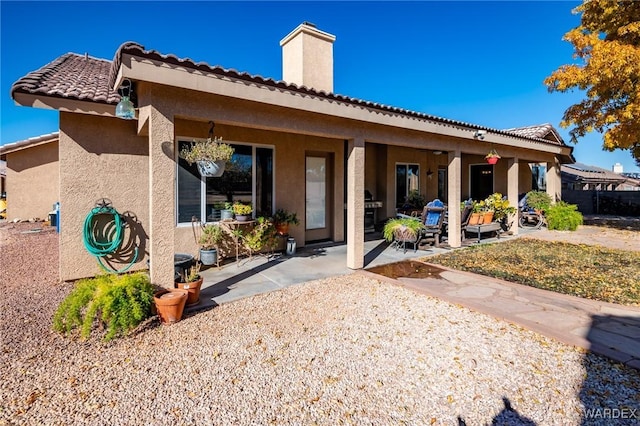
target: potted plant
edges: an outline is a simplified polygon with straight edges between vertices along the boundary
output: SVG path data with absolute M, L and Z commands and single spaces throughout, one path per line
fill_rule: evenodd
M 233 211 L 236 217 L 236 221 L 243 222 L 248 221 L 253 210 L 252 205 L 246 204 L 239 202 L 235 202 L 233 205 Z
M 415 218 L 393 218 L 386 221 L 383 231 L 383 237 L 389 242 L 395 241 L 404 242 L 415 242 L 417 239 L 423 226 L 419 220 Z
M 202 231 L 198 240 L 198 244 L 200 245 L 200 261 L 204 265 L 210 266 L 218 263 L 218 246 L 224 237 L 224 232 L 220 226 L 210 224 L 202 227 Z
M 485 156 L 486 162 L 493 165 L 496 164 L 501 157 L 494 148 Z
M 176 281 L 175 285 L 178 289 L 187 290 L 188 294 L 186 302 L 187 306 L 193 305 L 199 303 L 199 298 L 201 287 L 203 282 L 203 278 L 200 274 L 200 263 L 195 262 L 192 266 L 183 272 L 180 277 L 180 281 Z
M 221 211 L 225 209 L 225 203 L 221 201 L 218 201 L 214 202 L 211 208 L 211 212 L 209 216 L 207 217 L 207 221 L 219 221 L 222 219 L 221 215 Z
M 426 204 L 425 198 L 421 195 L 419 191 L 414 189 L 410 191 L 408 196 L 407 199 L 407 203 L 411 206 L 417 209 L 421 210 Z
M 507 224 L 507 220 L 508 216 L 516 213 L 516 208 L 510 205 L 509 200 L 503 197 L 501 193 L 494 193 L 488 197 L 485 201 L 490 204 L 491 204 L 494 212 L 494 219 L 501 223 L 503 229 L 506 231 L 508 227 Z
M 171 289 L 164 289 L 157 291 L 154 295 L 154 299 L 156 310 L 162 324 L 169 325 L 177 322 L 181 320 L 184 308 L 188 295 L 188 290 L 173 288 Z
M 482 217 L 479 224 L 487 224 L 492 222 L 494 217 L 494 199 L 490 196 L 485 199 L 480 201 L 479 203 L 480 210 Z
M 222 175 L 224 171 L 226 163 L 231 160 L 234 152 L 234 148 L 227 144 L 221 142 L 222 137 L 209 138 L 205 141 L 193 141 L 190 146 L 183 148 L 178 155 L 190 164 L 196 163 L 199 171 L 202 176 L 213 177 L 218 177 Z
M 472 205 L 472 211 L 470 216 L 469 219 L 468 225 L 476 225 L 480 224 L 482 219 L 484 206 L 479 202 L 473 200 Z
M 278 234 L 283 235 L 287 235 L 289 230 L 289 225 L 298 225 L 300 222 L 298 218 L 296 213 L 290 212 L 284 209 L 278 209 L 273 216 L 273 221 L 277 230 Z
M 225 202 L 224 205 L 223 210 L 222 208 L 220 212 L 221 218 L 219 219 L 223 221 L 226 220 L 232 220 L 233 218 L 233 206 L 231 202 Z
M 249 231 L 240 235 L 244 246 L 248 249 L 250 254 L 252 253 L 259 252 L 264 249 L 273 250 L 276 245 L 276 230 L 272 221 L 264 217 L 257 217 L 255 226 Z

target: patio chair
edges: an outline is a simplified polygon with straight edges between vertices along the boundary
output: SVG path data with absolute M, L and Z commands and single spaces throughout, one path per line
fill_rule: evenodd
M 473 207 L 472 200 L 464 201 L 464 207 L 461 212 L 461 240 L 464 240 L 466 238 L 465 231 L 466 227 L 468 224 L 472 211 Z M 443 230 L 441 234 L 441 241 L 448 238 L 448 212 L 445 212 L 445 217 L 444 221 Z
M 426 242 L 433 242 L 434 247 L 439 247 L 441 238 L 445 228 L 445 221 L 446 207 L 439 199 L 435 199 L 427 204 L 424 208 L 420 218 L 421 222 L 424 226 L 417 244 L 422 245 Z

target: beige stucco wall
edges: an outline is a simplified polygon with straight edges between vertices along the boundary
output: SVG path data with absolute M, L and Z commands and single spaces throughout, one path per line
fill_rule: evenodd
M 531 166 L 526 163 L 521 163 L 518 170 L 519 174 L 519 181 L 518 194 L 526 193 L 532 190 L 532 173 Z
M 295 238 L 299 247 L 303 247 L 305 240 L 305 155 L 309 153 L 325 152 L 332 153 L 334 161 L 333 191 L 334 199 L 332 212 L 333 218 L 333 231 L 332 240 L 337 241 L 344 241 L 344 212 L 343 208 L 344 192 L 344 169 L 343 165 L 344 151 L 344 142 L 339 140 L 314 136 L 246 128 L 221 124 L 215 124 L 215 135 L 222 137 L 224 141 L 270 146 L 274 147 L 274 168 L 275 186 L 274 203 L 275 209 L 281 208 L 297 213 L 301 225 L 290 227 L 289 234 Z M 198 248 L 190 225 L 179 225 L 175 231 L 176 252 L 196 253 Z M 177 136 L 202 137 L 208 133 L 207 124 L 188 120 L 176 120 L 175 131 Z
M 7 199 L 7 220 L 20 219 L 24 220 L 33 218 L 48 219 L 48 214 L 52 209 L 53 204 L 59 199 L 59 178 L 58 141 L 52 142 L 13 152 L 7 154 L 7 181 L 6 185 Z
M 99 199 L 108 198 L 119 213 L 130 215 L 128 221 L 132 224 L 133 234 L 126 233 L 125 242 L 132 238 L 140 253 L 137 262 L 132 269 L 146 269 L 146 257 L 148 218 L 148 142 L 146 138 L 136 136 L 136 122 L 81 114 L 60 113 L 60 192 L 61 214 L 60 247 L 60 278 L 66 280 L 96 275 L 101 272 L 96 259 L 87 252 L 83 244 L 83 227 L 85 219 Z M 113 263 L 118 269 L 127 263 Z

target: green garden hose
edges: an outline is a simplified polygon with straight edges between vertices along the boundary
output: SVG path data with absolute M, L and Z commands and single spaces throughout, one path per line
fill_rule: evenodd
M 83 237 L 83 242 L 86 249 L 91 255 L 95 256 L 102 269 L 111 273 L 121 273 L 125 272 L 136 262 L 138 255 L 138 248 L 135 247 L 133 259 L 127 266 L 120 270 L 109 268 L 103 264 L 101 258 L 116 253 L 120 248 L 124 240 L 124 224 L 120 214 L 111 206 L 104 202 L 92 209 L 85 219 Z M 111 215 L 113 220 L 106 222 L 102 222 L 104 226 L 99 226 L 98 216 Z

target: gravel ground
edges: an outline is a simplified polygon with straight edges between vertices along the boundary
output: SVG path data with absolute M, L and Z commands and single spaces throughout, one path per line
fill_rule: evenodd
M 540 425 L 640 424 L 640 394 L 640 373 L 485 315 L 355 274 L 315 281 L 228 304 L 192 315 L 172 326 L 162 326 L 153 318 L 128 338 L 105 344 L 98 340 L 76 341 L 51 332 L 51 317 L 58 304 L 71 289 L 71 284 L 56 284 L 57 238 L 50 228 L 38 233 L 20 233 L 37 226 L 33 224 L 0 225 L 1 324 L 2 350 L 0 404 L 0 424 L 61 425 L 266 425 L 270 424 L 445 425 L 469 424 Z M 586 409 L 604 418 L 585 419 Z M 636 419 L 611 419 L 615 414 Z
M 576 231 L 550 231 L 544 227 L 525 237 L 553 241 L 557 241 L 575 244 L 582 244 L 597 245 L 615 249 L 630 251 L 640 251 L 640 230 L 626 229 L 617 229 L 609 227 L 589 225 L 579 226 Z M 636 221 L 640 224 L 640 218 Z

